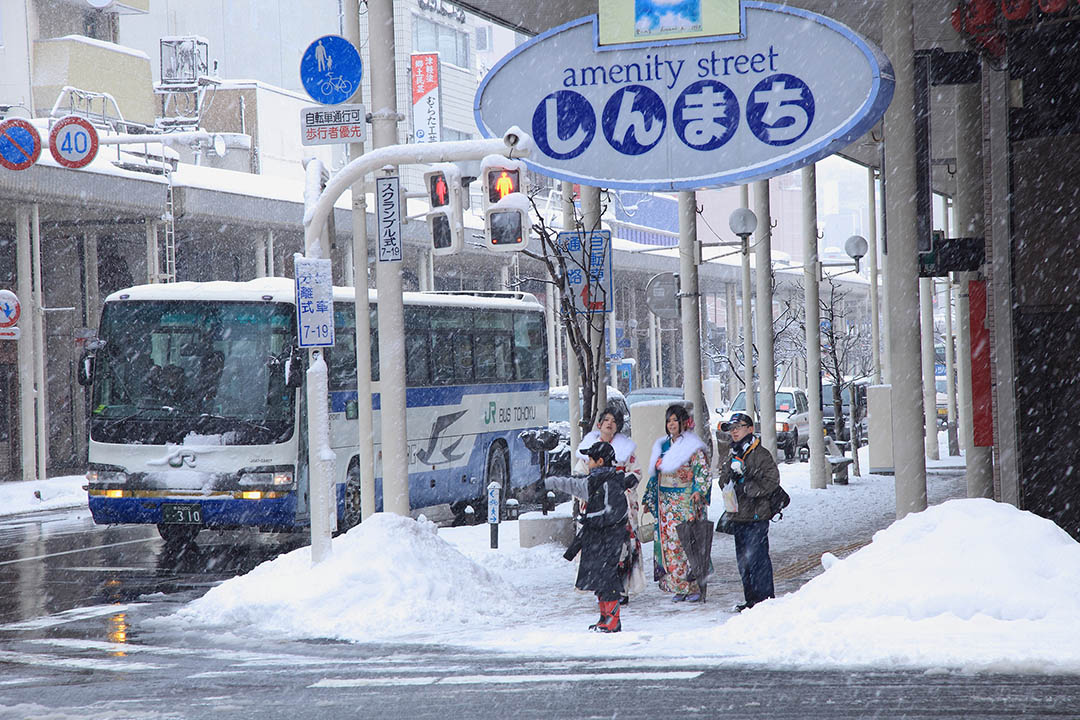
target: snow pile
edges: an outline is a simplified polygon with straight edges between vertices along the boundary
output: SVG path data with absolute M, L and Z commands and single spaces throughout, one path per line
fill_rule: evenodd
M 230 579 L 179 611 L 173 619 L 199 624 L 257 627 L 260 633 L 298 637 L 332 638 L 359 641 L 381 638 L 403 639 L 411 634 L 437 629 L 446 630 L 495 619 L 499 628 L 509 624 L 509 610 L 521 601 L 515 588 L 471 560 L 438 536 L 435 526 L 426 520 L 418 521 L 380 512 L 333 541 L 333 555 L 312 568 L 310 547 L 301 548 L 263 564 L 246 575 Z
M 82 475 L 51 478 L 47 480 L 42 480 L 0 483 L 0 516 L 17 514 L 42 510 L 51 510 L 75 507 L 87 508 L 86 478 Z
M 844 560 L 827 558 L 826 571 L 792 594 L 765 603 L 734 618 L 711 634 L 710 642 L 748 660 L 778 665 L 951 667 L 1004 670 L 1080 668 L 1080 632 L 1074 619 L 1080 615 L 1080 545 L 1052 522 L 1006 504 L 983 499 L 952 500 L 908 516 L 874 535 L 873 542 Z

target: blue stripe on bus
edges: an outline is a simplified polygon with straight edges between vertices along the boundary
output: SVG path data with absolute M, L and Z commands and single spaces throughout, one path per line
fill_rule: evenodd
M 465 395 L 486 394 L 501 394 L 534 391 L 545 391 L 547 387 L 546 383 L 539 381 L 529 382 L 493 384 L 483 385 L 466 385 L 412 388 L 406 388 L 406 407 L 425 407 L 459 405 Z M 347 403 L 357 400 L 357 390 L 349 391 L 331 391 L 330 396 L 330 412 L 345 412 Z M 380 409 L 381 405 L 380 393 L 373 393 L 372 398 L 373 409 Z

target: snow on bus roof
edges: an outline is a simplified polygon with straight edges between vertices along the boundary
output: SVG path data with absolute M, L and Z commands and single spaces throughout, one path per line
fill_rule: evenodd
M 294 280 L 290 278 L 272 277 L 240 282 L 223 281 L 166 283 L 135 286 L 113 292 L 106 298 L 106 302 L 168 300 L 229 301 L 242 302 L 294 302 Z M 449 307 L 478 306 L 496 308 L 520 308 L 524 305 L 542 307 L 541 303 L 530 293 L 469 291 L 465 292 L 403 292 L 403 304 Z M 352 300 L 355 294 L 352 287 L 334 287 L 334 299 L 338 301 Z M 369 290 L 369 300 L 374 303 L 378 297 L 374 290 Z

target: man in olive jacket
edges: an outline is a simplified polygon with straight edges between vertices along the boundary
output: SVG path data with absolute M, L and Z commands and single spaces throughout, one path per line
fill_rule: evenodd
M 754 434 L 754 422 L 748 414 L 736 412 L 720 428 L 731 435 L 730 462 L 720 462 L 719 483 L 722 488 L 729 480 L 733 481 L 738 505 L 737 513 L 727 513 L 731 531 L 734 536 L 737 562 L 744 590 L 745 601 L 734 608 L 740 612 L 764 600 L 775 597 L 772 563 L 769 554 L 768 534 L 769 522 L 772 515 L 769 496 L 780 484 L 778 467 L 772 455 Z

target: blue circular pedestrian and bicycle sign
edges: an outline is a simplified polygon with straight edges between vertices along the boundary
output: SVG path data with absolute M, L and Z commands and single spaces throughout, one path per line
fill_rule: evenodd
M 362 75 L 362 61 L 355 47 L 346 38 L 336 35 L 327 35 L 319 38 L 308 46 L 301 60 L 300 69 L 301 82 L 311 98 L 321 104 L 333 105 L 342 103 L 351 98 L 360 87 Z
M 10 170 L 23 170 L 32 166 L 37 160 L 41 153 L 42 143 L 40 135 L 35 127 L 25 120 L 18 118 L 10 118 L 0 123 L 0 165 Z

